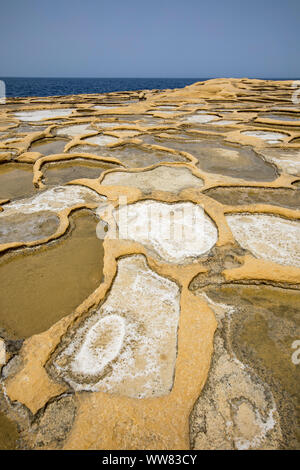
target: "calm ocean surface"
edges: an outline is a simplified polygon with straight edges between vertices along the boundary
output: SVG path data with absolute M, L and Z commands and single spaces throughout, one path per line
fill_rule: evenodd
M 0 79 L 5 82 L 6 88 L 6 97 L 44 96 L 66 95 L 88 93 L 100 93 L 120 91 L 150 89 L 180 88 L 191 84 L 197 81 L 203 81 L 207 78 L 6 78 Z

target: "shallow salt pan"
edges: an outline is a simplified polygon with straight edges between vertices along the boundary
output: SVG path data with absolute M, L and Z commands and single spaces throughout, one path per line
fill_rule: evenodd
M 272 443 L 272 431 L 275 427 L 278 418 L 276 404 L 270 389 L 255 372 L 255 360 L 250 369 L 236 358 L 235 351 L 231 351 L 232 337 L 236 331 L 234 323 L 237 317 L 243 317 L 245 308 L 239 310 L 231 305 L 213 301 L 211 297 L 220 292 L 219 287 L 206 294 L 200 294 L 209 304 L 214 312 L 219 324 L 214 336 L 214 359 L 206 385 L 197 402 L 191 416 L 192 428 L 192 438 L 195 442 L 195 449 L 206 449 L 210 448 L 226 450 L 237 449 L 243 450 L 250 449 L 266 448 L 266 436 Z M 234 291 L 231 301 L 235 298 L 238 303 L 240 292 Z M 242 350 L 246 349 L 245 340 L 241 339 Z M 257 308 L 258 293 L 257 293 L 254 304 Z M 239 338 L 234 338 L 235 349 Z M 248 300 L 249 309 L 254 306 Z M 231 329 L 235 332 L 230 336 Z M 255 358 L 258 351 L 254 350 Z M 207 427 L 202 425 L 208 423 Z
M 94 214 L 83 209 L 70 216 L 70 222 L 72 229 L 62 239 L 54 241 L 51 245 L 43 245 L 34 249 L 24 250 L 3 254 L 0 263 L 0 296 L 1 300 L 0 317 L 0 325 L 4 327 L 11 338 L 26 338 L 47 330 L 63 317 L 72 313 L 100 284 L 103 274 L 103 258 L 104 254 L 102 241 L 97 238 L 96 233 L 97 220 Z M 19 222 L 24 223 L 24 234 L 27 238 L 35 240 L 49 236 L 51 227 L 55 230 L 53 213 L 36 212 L 32 214 L 14 214 L 10 218 L 14 225 Z M 34 220 L 33 231 L 29 230 L 27 223 Z M 47 220 L 44 229 L 42 215 L 46 216 Z M 22 237 L 20 224 L 18 224 L 18 232 Z M 12 230 L 10 236 L 17 241 Z M 7 223 L 4 218 L 0 218 L 0 222 Z M 47 217 L 52 217 L 52 224 Z
M 292 149 L 290 151 L 281 149 L 264 149 L 261 153 L 267 161 L 269 161 L 273 163 L 284 172 L 293 175 L 300 176 L 300 150 Z
M 223 126 L 227 126 L 234 125 L 239 123 L 238 121 L 230 120 L 222 120 L 214 122 L 210 123 L 213 125 Z
M 140 172 L 124 172 L 116 171 L 106 174 L 101 184 L 105 186 L 126 186 L 139 188 L 143 193 L 148 194 L 156 190 L 161 190 L 174 193 L 178 193 L 185 188 L 196 187 L 203 187 L 203 180 L 195 176 L 188 168 L 180 167 L 161 166 L 151 170 Z
M 109 128 L 130 127 L 137 127 L 137 124 L 133 123 L 125 122 L 119 122 L 115 121 L 117 122 L 104 122 L 96 123 L 96 126 L 100 128 Z
M 146 247 L 149 251 L 154 253 L 166 261 L 172 263 L 183 263 L 188 261 L 188 258 L 197 257 L 207 252 L 214 246 L 217 241 L 218 235 L 217 229 L 212 221 L 204 212 L 201 206 L 189 202 L 170 204 L 153 201 L 146 201 L 122 207 L 113 212 L 118 225 L 120 238 L 131 240 L 140 243 Z
M 108 363 L 109 364 L 119 354 L 123 344 L 125 333 L 125 322 L 124 318 L 115 314 L 113 315 L 108 315 L 101 319 L 90 329 L 86 338 L 72 363 L 72 368 L 73 372 L 82 373 L 86 375 L 93 375 L 101 373 Z
M 17 163 L 1 163 L 0 168 L 0 199 L 14 199 L 18 197 L 22 197 L 22 198 L 30 196 L 34 193 L 34 189 L 32 181 L 33 176 L 32 172 L 32 168 L 30 165 Z
M 266 114 L 258 116 L 261 118 L 265 118 L 279 121 L 296 122 L 300 124 L 300 120 L 299 118 L 295 118 L 291 116 L 283 115 L 267 114 Z
M 192 123 L 197 123 L 202 124 L 211 122 L 219 119 L 218 116 L 207 114 L 197 114 L 195 115 L 187 116 L 183 119 L 185 122 Z
M 39 110 L 27 111 L 19 112 L 15 113 L 15 117 L 22 121 L 29 121 L 27 122 L 35 121 L 39 121 L 44 119 L 48 119 L 58 117 L 64 117 L 68 116 L 72 113 L 73 109 L 51 109 L 47 110 Z
M 61 186 L 49 189 L 35 196 L 6 204 L 3 206 L 3 210 L 0 214 L 0 218 L 8 215 L 21 213 L 26 214 L 42 211 L 48 211 L 59 212 L 64 209 L 77 205 L 91 203 L 99 203 L 104 200 L 103 196 L 100 196 L 92 190 L 81 186 L 70 185 L 68 186 Z
M 120 129 L 122 130 L 118 130 L 114 131 L 117 132 L 119 137 L 122 138 L 130 137 L 134 137 L 140 134 L 142 132 L 134 130 Z
M 153 109 L 157 110 L 173 110 L 177 108 L 177 106 L 171 105 L 160 105 L 162 106 L 158 106 Z
M 158 113 L 159 111 L 159 115 L 164 118 L 171 118 L 175 117 L 180 113 L 178 113 L 173 110 L 155 110 L 155 113 Z
M 286 134 L 281 133 L 277 132 L 257 131 L 245 131 L 241 133 L 243 134 L 251 137 L 255 137 L 263 140 L 267 142 L 268 143 L 272 144 L 281 142 L 286 136 Z
M 6 145 L 7 143 L 14 142 L 18 142 L 22 139 L 21 138 L 11 137 L 13 138 L 9 138 L 3 141 L 3 144 Z
M 118 140 L 117 138 L 110 136 L 103 135 L 99 135 L 99 136 L 90 137 L 85 139 L 84 142 L 87 142 L 99 145 L 100 146 L 104 146 L 112 144 L 117 142 Z
M 110 106 L 100 105 L 96 105 L 92 108 L 97 109 L 104 110 L 113 109 L 114 109 L 120 106 Z
M 56 132 L 57 135 L 66 135 L 74 137 L 75 136 L 82 134 L 92 134 L 98 131 L 91 129 L 90 128 L 90 123 L 86 123 L 88 124 L 81 124 L 63 127 L 57 129 Z
M 34 141 L 30 146 L 29 151 L 36 152 L 38 152 L 46 156 L 46 155 L 57 154 L 63 153 L 65 147 L 68 142 L 68 139 L 62 138 L 55 138 L 51 137 L 53 138 L 44 138 Z
M 235 214 L 226 216 L 227 221 L 232 231 L 235 238 L 242 247 L 250 251 L 255 257 L 264 259 L 284 265 L 300 267 L 300 222 L 288 220 L 280 217 L 264 214 Z
M 117 274 L 107 298 L 103 305 L 78 328 L 75 335 L 71 335 L 57 355 L 52 365 L 54 372 L 58 374 L 76 390 L 102 391 L 119 394 L 135 398 L 142 398 L 167 394 L 172 389 L 176 355 L 177 333 L 180 309 L 180 293 L 176 283 L 158 275 L 149 268 L 143 255 L 126 256 L 119 260 Z
M 120 125 L 116 122 L 117 123 L 111 122 L 103 122 L 99 123 L 96 123 L 97 127 L 106 128 L 112 128 L 117 127 Z
M 25 242 L 29 242 L 39 240 L 50 236 L 55 233 L 59 225 L 60 220 L 53 212 L 42 211 L 29 214 L 13 214 L 9 216 L 5 216 L 0 217 L 0 243 Z

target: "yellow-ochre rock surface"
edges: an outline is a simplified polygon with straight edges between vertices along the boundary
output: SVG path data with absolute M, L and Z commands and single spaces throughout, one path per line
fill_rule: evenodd
M 244 79 L 216 79 L 173 90 L 156 90 L 39 98 L 10 98 L 0 109 L 0 449 L 299 449 L 300 241 L 300 106 L 293 97 L 293 82 Z

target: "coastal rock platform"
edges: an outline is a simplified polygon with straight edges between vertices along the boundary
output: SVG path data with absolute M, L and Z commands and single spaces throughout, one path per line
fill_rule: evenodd
M 300 282 L 300 106 L 293 97 L 293 82 L 244 79 L 212 79 L 179 89 L 49 97 L 9 98 L 0 110 L 0 449 L 299 449 Z

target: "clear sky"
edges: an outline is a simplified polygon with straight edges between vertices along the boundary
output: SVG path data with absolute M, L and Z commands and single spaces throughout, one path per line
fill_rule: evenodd
M 300 0 L 93 0 L 0 0 L 0 76 L 43 77 L 216 77 L 237 77 L 300 78 Z

